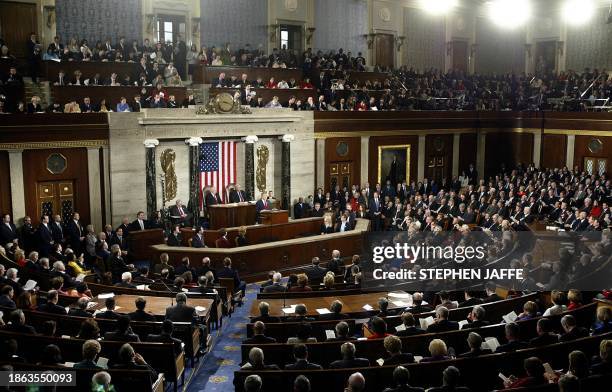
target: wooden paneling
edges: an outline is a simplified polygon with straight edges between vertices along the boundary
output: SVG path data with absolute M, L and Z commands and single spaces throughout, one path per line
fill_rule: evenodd
M 464 72 L 468 72 L 468 45 L 467 41 L 452 41 L 452 53 L 453 69 L 460 70 Z
M 453 135 L 427 135 L 426 139 L 425 156 L 425 175 L 428 179 L 432 179 L 438 182 L 445 178 L 446 178 L 450 181 L 452 173 L 453 138 Z
M 325 190 L 330 190 L 330 165 L 338 163 L 350 163 L 351 170 L 350 177 L 352 180 L 352 184 L 359 184 L 361 176 L 361 137 L 350 137 L 348 138 L 329 138 L 325 139 Z M 340 155 L 338 151 L 338 146 L 340 143 L 344 143 L 348 146 L 348 150 L 345 155 Z
M 486 136 L 485 159 L 485 175 L 489 176 L 498 172 L 502 164 L 507 168 L 511 168 L 520 163 L 526 165 L 532 163 L 533 159 L 533 134 L 523 133 L 518 133 L 500 132 L 498 133 L 488 133 Z
M 0 177 L 0 214 L 10 213 L 12 216 L 11 184 L 10 186 L 10 169 L 8 151 L 0 151 L 0 173 L 4 173 Z
M 15 115 L 3 116 L 0 125 L 0 143 L 48 142 L 61 141 L 94 140 L 108 140 L 109 136 L 109 132 L 108 117 L 106 113 L 66 114 L 58 114 L 53 114 Z
M 375 49 L 376 59 L 375 64 L 379 66 L 390 67 L 394 67 L 394 57 L 395 51 L 394 36 L 391 34 L 382 34 L 380 33 L 376 35 L 375 42 Z
M 540 164 L 541 167 L 550 168 L 560 168 L 566 165 L 566 159 L 567 139 L 566 135 L 544 134 L 542 138 L 542 152 Z
M 467 171 L 471 163 L 476 167 L 477 151 L 477 133 L 468 133 L 460 135 L 459 158 L 459 175 L 463 170 Z
M 36 4 L 32 4 L 20 2 L 1 1 L 0 4 L 0 17 L 1 35 L 14 56 L 21 58 L 26 57 L 26 43 L 29 39 L 32 32 L 37 32 Z
M 74 188 L 75 210 L 80 213 L 82 222 L 89 223 L 90 219 L 89 188 L 87 150 L 86 148 L 67 148 L 65 149 L 41 150 L 25 150 L 23 153 L 23 170 L 25 194 L 26 214 L 32 217 L 33 222 L 38 223 L 40 217 L 36 216 L 37 207 L 36 204 L 36 188 L 38 182 L 67 180 L 74 181 Z M 66 169 L 60 174 L 52 174 L 47 168 L 47 159 L 51 153 L 60 153 L 66 158 L 67 164 Z M 103 228 L 94 228 L 100 230 Z
M 579 135 L 575 137 L 574 162 L 574 166 L 578 166 L 580 170 L 583 170 L 584 157 L 608 158 L 608 168 L 612 161 L 612 136 L 608 137 L 598 136 L 587 136 Z M 601 150 L 594 152 L 589 149 L 589 145 L 592 139 L 598 139 L 602 144 Z
M 378 161 L 378 147 L 388 145 L 411 145 L 410 153 L 410 181 L 417 181 L 418 149 L 418 136 L 374 136 L 369 138 L 369 149 L 368 180 L 371 186 L 377 183 Z

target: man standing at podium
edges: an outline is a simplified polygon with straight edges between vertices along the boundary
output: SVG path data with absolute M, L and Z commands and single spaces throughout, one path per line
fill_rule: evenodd
M 269 201 L 267 200 L 267 196 L 265 192 L 261 192 L 261 197 L 256 203 L 256 211 L 258 215 L 262 210 L 269 210 L 271 207 Z
M 232 190 L 230 192 L 229 198 L 231 203 L 237 203 L 249 201 L 246 195 L 246 194 L 241 188 L 239 184 L 236 184 Z
M 143 230 L 150 229 L 150 223 L 149 221 L 145 219 L 145 214 L 143 211 L 139 211 L 137 215 L 137 219 L 132 222 L 130 226 L 130 231 L 138 231 Z
M 206 206 L 216 205 L 219 204 L 223 204 L 222 200 L 220 196 L 214 187 L 211 187 L 206 194 L 205 198 Z
M 191 221 L 193 215 L 185 207 L 180 199 L 176 199 L 176 204 L 170 207 L 169 210 L 170 215 L 174 222 L 183 226 Z

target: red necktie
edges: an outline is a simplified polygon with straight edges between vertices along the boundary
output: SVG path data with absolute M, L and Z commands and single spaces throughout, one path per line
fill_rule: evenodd
M 183 211 L 182 207 L 179 207 L 179 215 L 183 216 L 181 215 L 183 215 Z

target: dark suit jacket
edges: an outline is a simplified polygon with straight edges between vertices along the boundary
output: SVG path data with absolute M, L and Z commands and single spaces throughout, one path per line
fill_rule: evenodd
M 570 341 L 589 336 L 589 331 L 585 328 L 576 326 L 576 327 L 569 332 L 564 334 L 559 337 L 559 341 L 562 342 L 566 342 Z
M 424 389 L 419 387 L 414 387 L 407 385 L 401 385 L 394 388 L 388 388 L 383 391 L 384 392 L 424 392 Z
M 503 299 L 498 295 L 494 293 L 487 297 L 483 299 L 483 303 L 489 303 L 499 301 Z
M 216 247 L 219 248 L 231 248 L 232 246 L 229 240 L 225 237 L 219 237 L 215 242 Z
M 14 309 L 17 307 L 16 306 L 15 302 L 6 295 L 0 295 L 0 307 L 11 308 L 9 309 Z
M 318 282 L 323 280 L 323 278 L 327 272 L 327 269 L 321 267 L 317 265 L 311 265 L 306 268 L 304 272 L 306 274 L 310 281 L 314 281 Z
M 194 248 L 204 248 L 205 245 L 204 244 L 203 239 L 204 241 L 203 236 L 201 239 L 198 235 L 194 235 L 192 238 L 192 245 L 190 245 Z
M 171 246 L 176 247 L 181 246 L 182 238 L 180 234 L 171 233 L 168 238 L 167 243 L 168 246 Z
M 95 316 L 96 318 L 107 319 L 111 319 L 115 320 L 119 318 L 120 316 L 120 314 L 110 310 L 106 310 L 105 312 L 99 313 Z
M 213 205 L 222 204 L 222 201 L 218 193 L 214 194 L 211 192 L 207 192 L 206 194 L 205 201 L 207 206 Z
M 457 330 L 459 329 L 459 324 L 455 321 L 443 320 L 439 322 L 432 324 L 427 328 L 427 332 L 430 333 L 435 332 L 435 333 L 448 331 Z
M 66 233 L 69 238 L 69 242 L 72 247 L 78 247 L 80 244 L 80 237 L 85 236 L 84 231 L 82 226 L 79 221 L 78 225 L 71 219 L 68 223 L 66 227 Z
M 414 327 L 409 327 L 402 331 L 397 331 L 394 335 L 401 337 L 417 335 L 428 333 L 426 331 L 420 328 L 416 327 L 412 326 Z
M 193 322 L 194 318 L 196 315 L 195 308 L 187 305 L 177 305 L 179 304 L 166 308 L 165 318 L 170 320 L 174 322 Z
M 276 343 L 276 339 L 272 338 L 273 337 L 268 337 L 264 335 L 255 335 L 243 341 L 243 344 L 263 344 Z
M 0 245 L 4 246 L 8 243 L 12 242 L 14 239 L 18 238 L 17 233 L 16 226 L 12 223 L 10 223 L 10 230 L 9 227 L 3 222 L 1 223 L 0 224 Z
M 353 358 L 355 359 L 341 360 L 337 360 L 332 362 L 329 367 L 331 369 L 355 368 L 360 367 L 369 367 L 370 363 L 368 359 L 364 358 Z
M 50 222 L 46 227 L 42 224 L 38 227 L 37 231 L 39 243 L 39 245 L 44 254 L 48 254 L 51 249 L 51 243 L 53 240 L 52 231 L 51 233 Z M 46 253 L 43 252 L 46 250 Z
M 320 370 L 322 369 L 321 365 L 313 363 L 311 363 L 306 360 L 298 360 L 294 363 L 285 365 L 285 369 L 288 370 Z
M 276 284 L 269 285 L 265 287 L 263 291 L 264 293 L 277 292 L 283 292 L 287 291 L 287 288 L 281 284 L 280 283 L 278 284 L 274 283 Z
M 163 333 L 158 335 L 154 334 L 148 335 L 147 340 L 151 342 L 168 343 L 173 343 L 174 347 L 174 351 L 176 355 L 180 354 L 182 351 L 182 343 L 180 339 L 175 338 L 168 334 Z
M 471 329 L 483 327 L 489 325 L 489 322 L 485 320 L 476 320 L 476 321 L 468 323 L 469 324 L 463 325 L 462 329 Z
M 69 316 L 73 316 L 90 318 L 93 317 L 92 314 L 86 311 L 79 308 L 71 308 L 69 312 L 68 313 Z
M 128 231 L 140 231 L 141 229 L 141 227 L 137 219 L 130 224 L 130 230 Z M 151 225 L 149 221 L 145 219 L 143 222 L 144 228 L 145 230 L 151 228 Z
M 459 307 L 471 307 L 477 305 L 479 305 L 483 303 L 482 299 L 474 297 L 471 298 L 459 304 Z
M 140 338 L 135 334 L 130 331 L 132 330 L 128 330 L 126 333 L 122 333 L 117 331 L 107 332 L 104 335 L 104 339 L 108 341 L 134 342 L 140 342 Z
M 237 290 L 240 285 L 240 279 L 238 273 L 235 269 L 231 268 L 227 268 L 225 267 L 220 271 L 218 272 L 217 277 L 220 278 L 232 278 L 234 279 L 235 289 Z
M 32 326 L 28 325 L 24 325 L 8 324 L 5 329 L 6 330 L 12 332 L 19 333 L 32 334 L 36 334 L 36 330 Z
M 501 345 L 497 347 L 495 352 L 497 353 L 502 352 L 510 352 L 518 350 L 527 348 L 528 347 L 528 343 L 527 342 L 519 341 L 512 341 L 505 344 Z
M 66 310 L 65 308 L 50 302 L 45 303 L 47 304 L 41 305 L 39 306 L 37 310 L 41 312 L 56 314 L 62 315 L 66 315 Z
M 155 321 L 155 316 L 145 311 L 139 310 L 138 309 L 133 312 L 129 313 L 128 315 L 132 321 Z
M 559 339 L 557 335 L 551 334 L 544 334 L 530 340 L 529 344 L 531 348 L 532 347 L 542 346 L 554 344 L 559 342 Z
M 482 355 L 490 354 L 493 352 L 489 349 L 482 349 L 478 348 L 478 349 L 471 351 L 458 355 L 458 358 L 463 358 L 474 357 Z
M 384 360 L 384 365 L 398 365 L 410 363 L 414 363 L 414 358 L 412 354 L 408 353 L 401 353 L 394 356 L 388 358 Z
M 245 192 L 243 190 L 237 191 L 235 189 L 231 191 L 229 197 L 231 203 L 236 203 L 241 202 L 240 198 L 240 194 L 242 197 L 242 201 L 248 201 L 248 199 Z
M 307 209 L 305 203 L 296 203 L 294 206 L 294 219 L 300 219 L 306 217 L 306 213 Z

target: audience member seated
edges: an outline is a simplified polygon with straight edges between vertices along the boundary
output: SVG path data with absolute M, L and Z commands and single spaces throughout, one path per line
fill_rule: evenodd
M 306 268 L 304 272 L 307 276 L 309 280 L 314 282 L 318 282 L 322 281 L 327 272 L 327 269 L 320 267 L 320 259 L 317 257 L 313 257 L 311 261 L 312 265 Z
M 412 363 L 414 362 L 414 358 L 412 354 L 408 353 L 402 353 L 402 343 L 401 339 L 394 335 L 390 335 L 384 338 L 384 345 L 385 349 L 389 355 L 389 357 L 385 359 L 383 365 L 398 365 Z
M 612 374 L 612 340 L 608 339 L 609 340 L 602 340 L 599 347 L 599 358 L 592 364 L 591 369 L 592 374 Z
M 449 358 L 446 344 L 443 340 L 439 339 L 433 339 L 429 345 L 429 351 L 431 356 L 423 358 L 420 362 L 422 363 L 427 362 L 432 362 L 451 359 Z
M 561 317 L 561 325 L 564 332 L 559 338 L 559 342 L 566 342 L 589 336 L 588 329 L 578 326 L 576 320 L 574 316 L 569 314 Z
M 431 388 L 426 391 L 430 392 L 470 392 L 469 388 L 459 386 L 460 381 L 461 377 L 460 372 L 455 366 L 449 366 L 443 371 L 443 375 L 442 379 L 443 383 L 441 387 L 437 387 Z
M 187 305 L 187 294 L 180 292 L 176 296 L 176 305 L 166 308 L 165 318 L 175 322 L 193 322 L 196 318 L 196 311 L 194 307 Z
M 263 301 L 259 303 L 258 307 L 260 314 L 260 316 L 253 318 L 252 321 L 253 322 L 261 321 L 265 323 L 278 323 L 280 322 L 280 318 L 274 316 L 270 316 L 269 313 L 269 303 Z M 297 308 L 296 306 L 296 310 L 297 312 Z
M 0 307 L 8 308 L 12 308 L 12 309 L 16 308 L 16 304 L 13 300 L 14 293 L 13 288 L 9 285 L 5 285 L 0 292 L 1 293 L 0 298 Z
M 68 314 L 69 316 L 73 316 L 89 318 L 93 317 L 91 313 L 87 312 L 88 305 L 89 303 L 89 299 L 85 297 L 84 297 L 77 299 L 77 307 L 74 307 L 69 310 Z
M 510 376 L 508 381 L 504 381 L 504 386 L 509 389 L 516 388 L 534 388 L 548 383 L 548 380 L 544 376 L 545 370 L 541 360 L 536 357 L 531 357 L 524 360 L 524 368 L 526 376 L 521 378 L 517 378 L 513 375 Z
M 162 325 L 161 334 L 149 334 L 146 339 L 151 342 L 166 343 L 171 343 L 174 345 L 174 349 L 175 355 L 179 355 L 183 350 L 183 344 L 180 339 L 173 337 L 174 325 L 172 321 L 167 319 L 163 321 Z
M 547 345 L 554 344 L 559 342 L 559 337 L 553 332 L 552 328 L 552 324 L 550 320 L 546 318 L 542 318 L 538 320 L 536 329 L 538 336 L 532 339 L 529 344 L 532 347 L 542 346 Z
M 565 293 L 554 289 L 551 293 L 551 301 L 553 302 L 553 306 L 547 309 L 542 316 L 547 317 L 560 314 L 568 310 L 566 305 L 567 299 Z
M 265 336 L 265 324 L 261 321 L 256 321 L 253 326 L 253 336 L 243 341 L 243 344 L 259 344 L 276 343 L 276 339 L 269 337 Z
M 341 345 L 341 351 L 342 359 L 334 361 L 329 365 L 330 369 L 340 369 L 349 368 L 366 367 L 370 366 L 369 360 L 365 358 L 356 358 L 355 355 L 356 349 L 353 343 L 349 342 L 346 342 Z
M 242 369 L 255 370 L 280 370 L 278 366 L 273 364 L 271 365 L 266 365 L 264 362 L 264 355 L 263 350 L 257 347 L 253 347 L 249 352 L 249 361 L 241 367 Z
M 319 320 L 340 320 L 348 318 L 348 315 L 342 313 L 343 303 L 339 300 L 334 300 L 330 306 L 329 311 L 330 309 L 331 313 L 323 314 L 319 316 Z
M 26 324 L 25 315 L 21 309 L 17 309 L 10 313 L 10 323 L 6 326 L 6 330 L 11 332 L 31 334 L 35 334 L 36 330 L 31 326 Z
M 38 311 L 47 313 L 51 313 L 61 315 L 66 315 L 67 313 L 66 308 L 57 305 L 59 298 L 58 292 L 55 290 L 50 290 L 47 294 L 47 299 L 46 303 L 38 307 Z
M 612 331 L 612 310 L 608 307 L 599 307 L 596 313 L 597 319 L 592 328 L 591 335 L 598 335 L 606 333 Z
M 116 369 L 133 370 L 146 370 L 150 372 L 151 376 L 151 382 L 157 378 L 157 372 L 149 365 L 147 363 L 141 355 L 135 352 L 133 348 L 129 343 L 125 343 L 119 350 L 119 361 L 112 366 Z
M 121 315 L 117 320 L 116 326 L 117 330 L 110 332 L 106 332 L 104 336 L 105 340 L 115 341 L 134 342 L 139 342 L 140 340 L 138 336 L 132 332 L 130 325 L 130 318 L 126 315 Z
M 484 307 L 479 305 L 475 305 L 470 313 L 467 318 L 468 324 L 463 325 L 462 329 L 469 329 L 480 328 L 489 325 L 489 321 L 485 320 L 485 316 L 486 312 Z
M 382 392 L 424 392 L 424 388 L 414 387 L 409 384 L 410 378 L 410 373 L 408 369 L 402 366 L 397 366 L 393 372 L 393 379 L 395 386 L 394 388 L 387 388 Z
M 356 338 L 352 336 L 350 336 L 350 331 L 349 324 L 344 321 L 340 321 L 342 322 L 337 323 L 334 329 L 335 329 L 335 333 L 336 337 L 329 339 L 326 340 L 328 341 L 351 341 L 356 340 Z
M 505 336 L 507 343 L 499 345 L 496 349 L 495 353 L 506 352 L 511 352 L 522 349 L 527 348 L 529 344 L 526 342 L 520 340 L 520 326 L 516 323 L 512 322 L 507 324 L 504 326 L 505 332 Z
M 483 341 L 482 337 L 478 333 L 470 332 L 468 336 L 467 341 L 470 351 L 464 353 L 457 356 L 458 358 L 473 357 L 492 353 L 491 349 L 483 349 L 481 348 Z
M 82 348 L 82 357 L 83 359 L 79 362 L 75 363 L 73 367 L 76 369 L 104 369 L 98 365 L 96 361 L 101 351 L 101 347 L 100 343 L 96 340 L 91 339 L 84 342 Z
M 459 326 L 457 322 L 448 320 L 449 310 L 444 307 L 440 307 L 436 309 L 434 323 L 428 326 L 427 331 L 429 333 L 436 333 L 450 331 L 459 329 Z
M 115 312 L 115 299 L 112 297 L 105 299 L 105 310 L 96 314 L 95 316 L 96 318 L 107 319 L 115 319 L 113 320 L 119 319 L 120 315 L 120 314 Z
M 317 339 L 311 336 L 312 332 L 312 325 L 306 322 L 302 322 L 298 327 L 296 334 L 296 337 L 289 337 L 287 340 L 287 344 L 308 343 L 316 343 Z
M 283 285 L 281 283 L 282 278 L 282 274 L 276 271 L 273 275 L 272 280 L 272 284 L 266 286 L 263 291 L 265 293 L 279 292 L 283 292 L 287 291 L 287 288 Z
M 375 315 L 371 320 L 371 329 L 372 334 L 367 339 L 375 339 L 384 338 L 388 336 L 387 329 L 387 325 L 385 321 L 381 318 Z
M 293 354 L 295 361 L 294 363 L 285 365 L 285 370 L 320 370 L 322 369 L 321 365 L 313 363 L 308 361 L 308 349 L 306 345 L 302 344 L 296 344 L 293 348 Z
M 95 319 L 85 319 L 81 324 L 79 332 L 76 338 L 83 339 L 92 339 L 96 340 L 100 338 L 100 329 Z
M 401 337 L 417 335 L 424 334 L 427 332 L 426 331 L 416 326 L 416 321 L 412 313 L 408 312 L 403 312 L 401 316 L 403 328 L 397 330 L 396 335 Z
M 146 299 L 142 297 L 138 297 L 135 301 L 136 310 L 128 314 L 131 321 L 155 321 L 155 316 L 145 311 L 146 303 Z
M 246 283 L 243 281 L 241 281 L 237 271 L 232 267 L 232 263 L 230 257 L 226 257 L 223 261 L 224 268 L 217 273 L 217 278 L 232 278 L 234 281 L 234 286 L 235 292 L 240 292 L 244 293 L 246 289 Z
M 245 392 L 260 392 L 261 389 L 263 384 L 262 380 L 260 376 L 255 374 L 253 374 L 246 377 L 243 386 Z
M 521 321 L 531 319 L 539 316 L 540 315 L 538 309 L 538 307 L 536 303 L 532 301 L 527 301 L 523 306 L 523 312 L 519 314 L 516 320 L 517 321 Z
M 307 275 L 302 273 L 302 274 L 297 275 L 297 285 L 293 285 L 289 288 L 288 292 L 308 292 L 312 291 L 312 289 L 308 284 L 308 277 Z

